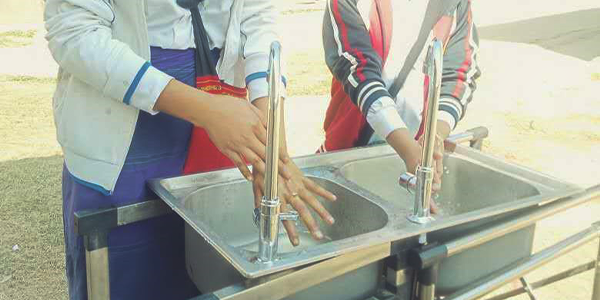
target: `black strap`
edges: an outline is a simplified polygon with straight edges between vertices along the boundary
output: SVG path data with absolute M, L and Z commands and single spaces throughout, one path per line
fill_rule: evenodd
M 417 60 L 423 48 L 427 42 L 427 39 L 432 29 L 441 17 L 448 12 L 450 8 L 456 6 L 460 0 L 430 0 L 427 7 L 426 12 L 417 41 L 413 45 L 403 65 L 401 70 L 394 80 L 394 81 L 389 90 L 390 95 L 394 98 L 397 96 L 407 77 Z
M 217 75 L 215 64 L 210 49 L 207 35 L 199 10 L 199 4 L 204 0 L 177 0 L 177 4 L 182 7 L 190 10 L 192 19 L 194 38 L 196 49 L 195 53 L 196 71 L 196 76 L 199 77 L 209 75 Z

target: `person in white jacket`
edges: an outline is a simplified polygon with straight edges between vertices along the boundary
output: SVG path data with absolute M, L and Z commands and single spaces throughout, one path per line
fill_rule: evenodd
M 153 196 L 144 183 L 147 179 L 180 175 L 185 161 L 191 132 L 194 125 L 204 128 L 213 144 L 236 164 L 245 177 L 259 183 L 264 165 L 266 131 L 264 114 L 267 92 L 266 74 L 269 46 L 277 37 L 274 30 L 276 13 L 272 1 L 258 0 L 205 0 L 199 6 L 216 70 L 223 83 L 236 88 L 247 90 L 250 102 L 223 95 L 213 95 L 196 89 L 196 47 L 190 11 L 181 7 L 173 0 L 47 0 L 44 14 L 50 51 L 60 67 L 53 106 L 57 137 L 64 153 L 63 184 L 63 210 L 67 275 L 70 299 L 87 299 L 85 256 L 82 240 L 74 231 L 74 213 L 81 210 L 124 205 L 146 200 Z M 112 231 L 108 237 L 111 299 L 186 299 L 199 294 L 185 273 L 183 245 L 183 223 L 177 216 L 171 215 L 124 226 Z M 323 237 L 307 208 L 311 208 L 330 224 L 334 220 L 313 195 L 335 200 L 335 196 L 306 179 L 288 156 L 283 142 L 281 175 L 286 178 L 283 199 L 299 211 L 316 239 Z M 290 239 L 295 245 L 299 242 L 294 230 L 287 224 Z M 252 162 L 254 174 L 250 172 L 244 161 Z M 255 190 L 260 190 L 260 183 L 255 185 Z

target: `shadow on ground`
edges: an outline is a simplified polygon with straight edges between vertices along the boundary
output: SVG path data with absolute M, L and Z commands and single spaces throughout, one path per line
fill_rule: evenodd
M 64 265 L 64 253 L 61 198 L 61 176 L 63 161 L 61 156 L 34 158 L 0 162 L 0 299 L 65 299 L 67 294 L 66 289 Z
M 600 9 L 591 9 L 547 16 L 526 20 L 503 24 L 480 27 L 479 34 L 482 39 L 513 42 L 525 43 L 538 45 L 546 49 L 588 61 L 600 56 Z

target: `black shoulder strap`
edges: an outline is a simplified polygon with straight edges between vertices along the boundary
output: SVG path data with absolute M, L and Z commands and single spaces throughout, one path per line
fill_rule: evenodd
M 191 11 L 191 13 L 196 51 L 195 59 L 196 63 L 196 73 L 197 77 L 209 75 L 217 75 L 216 67 L 208 43 L 208 38 L 199 10 L 199 4 L 204 0 L 177 0 L 178 5 Z
M 456 6 L 460 0 L 430 0 L 426 9 L 426 14 L 422 23 L 417 41 L 413 45 L 398 75 L 389 89 L 389 92 L 394 99 L 396 97 L 403 85 L 407 77 L 417 60 L 423 48 L 427 42 L 427 39 L 432 29 L 441 17 L 447 12 L 449 8 Z

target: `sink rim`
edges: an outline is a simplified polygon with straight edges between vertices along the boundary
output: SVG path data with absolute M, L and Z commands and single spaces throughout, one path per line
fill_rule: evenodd
M 543 203 L 548 203 L 568 194 L 582 190 L 581 188 L 549 176 L 499 159 L 461 145 L 458 146 L 452 155 L 465 158 L 487 169 L 494 169 L 532 185 L 539 191 L 539 195 L 523 198 L 517 206 L 513 200 L 507 204 L 495 205 L 487 208 L 437 219 L 426 225 L 412 224 L 405 219 L 409 209 L 402 209 L 366 190 L 341 175 L 342 166 L 364 160 L 395 155 L 393 149 L 386 145 L 380 145 L 294 158 L 295 163 L 311 176 L 327 180 L 354 193 L 382 209 L 387 217 L 387 224 L 378 230 L 339 240 L 314 246 L 304 251 L 291 259 L 285 259 L 263 264 L 255 264 L 240 256 L 237 250 L 221 240 L 215 239 L 207 234 L 202 228 L 187 216 L 183 201 L 191 193 L 217 185 L 225 185 L 245 180 L 236 169 L 230 169 L 170 178 L 155 179 L 148 181 L 149 187 L 207 241 L 246 278 L 255 278 L 319 261 L 376 245 L 415 237 L 420 234 L 455 226 Z M 323 171 L 321 175 L 316 175 L 310 171 Z

